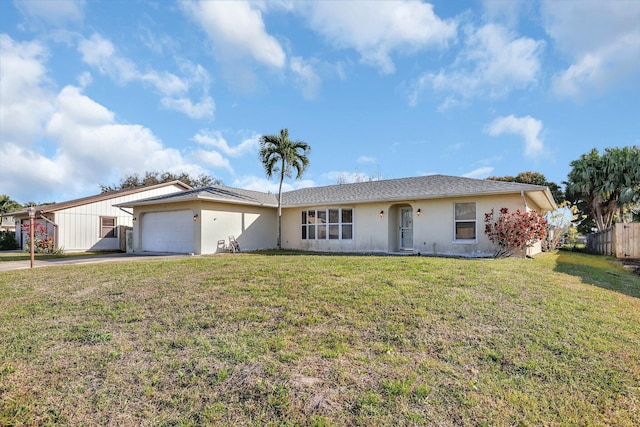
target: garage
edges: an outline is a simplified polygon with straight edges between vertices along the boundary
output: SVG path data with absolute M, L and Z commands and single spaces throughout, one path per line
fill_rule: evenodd
M 156 212 L 145 213 L 142 218 L 141 223 L 141 243 L 142 251 L 156 252 L 191 253 L 195 251 L 193 242 L 194 234 L 194 227 L 193 212 L 190 210 L 176 210 L 178 211 Z

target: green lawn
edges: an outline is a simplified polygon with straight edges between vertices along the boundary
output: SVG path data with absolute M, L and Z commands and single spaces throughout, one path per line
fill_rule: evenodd
M 640 279 L 609 258 L 560 251 L 530 259 L 472 260 L 419 257 L 244 254 L 41 268 L 0 273 L 0 425 L 315 425 L 438 425 L 640 425 Z

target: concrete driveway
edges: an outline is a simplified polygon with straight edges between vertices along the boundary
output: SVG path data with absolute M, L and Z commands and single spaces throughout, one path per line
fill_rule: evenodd
M 74 257 L 55 258 L 43 260 L 36 259 L 34 263 L 34 268 L 46 267 L 64 265 L 90 264 L 95 263 L 115 262 L 132 261 L 144 259 L 159 258 L 182 258 L 191 257 L 191 255 L 185 254 L 161 253 L 148 253 L 143 253 L 128 254 L 124 253 L 114 253 L 99 255 L 82 256 Z M 0 271 L 6 271 L 30 268 L 30 260 L 15 261 L 0 262 Z

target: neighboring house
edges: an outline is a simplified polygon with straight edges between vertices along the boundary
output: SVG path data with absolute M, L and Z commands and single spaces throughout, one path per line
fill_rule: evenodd
M 13 232 L 15 231 L 15 219 L 13 215 L 13 213 L 8 213 L 1 216 L 0 217 L 0 231 Z
M 283 193 L 282 226 L 282 248 L 287 249 L 328 252 L 389 253 L 413 253 L 477 257 L 490 256 L 495 249 L 484 233 L 484 214 L 494 209 L 497 213 L 500 208 L 546 211 L 558 209 L 549 190 L 544 186 L 437 175 L 307 188 Z M 133 229 L 133 250 L 209 254 L 221 251 L 220 241 L 228 242 L 229 236 L 236 238 L 242 250 L 275 249 L 277 237 L 277 194 L 218 186 L 205 188 L 122 203 L 117 206 L 132 208 L 136 220 Z M 531 255 L 542 251 L 539 243 L 526 250 Z
M 96 195 L 69 201 L 36 207 L 36 226 L 35 231 L 44 231 L 44 235 L 36 236 L 38 238 L 51 238 L 54 248 L 72 252 L 77 251 L 100 250 L 115 250 L 124 249 L 125 235 L 124 230 L 133 226 L 133 212 L 113 206 L 116 204 L 129 202 L 136 199 L 160 196 L 190 190 L 190 186 L 178 181 L 149 186 L 106 192 Z M 11 214 L 15 217 L 16 239 L 19 243 L 21 249 L 26 247 L 29 232 L 22 232 L 22 224 L 29 224 L 29 210 L 25 209 Z

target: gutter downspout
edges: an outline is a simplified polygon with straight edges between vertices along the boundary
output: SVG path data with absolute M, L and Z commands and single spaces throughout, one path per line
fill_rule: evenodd
M 524 192 L 524 190 L 521 190 L 521 196 L 523 200 L 524 204 L 525 211 L 527 211 L 529 209 Z
M 521 196 L 523 200 L 524 204 L 525 212 L 528 212 L 529 207 L 528 206 L 526 198 L 524 192 L 524 190 L 521 190 Z M 531 256 L 529 247 L 528 246 L 525 250 L 525 256 L 529 257 Z

